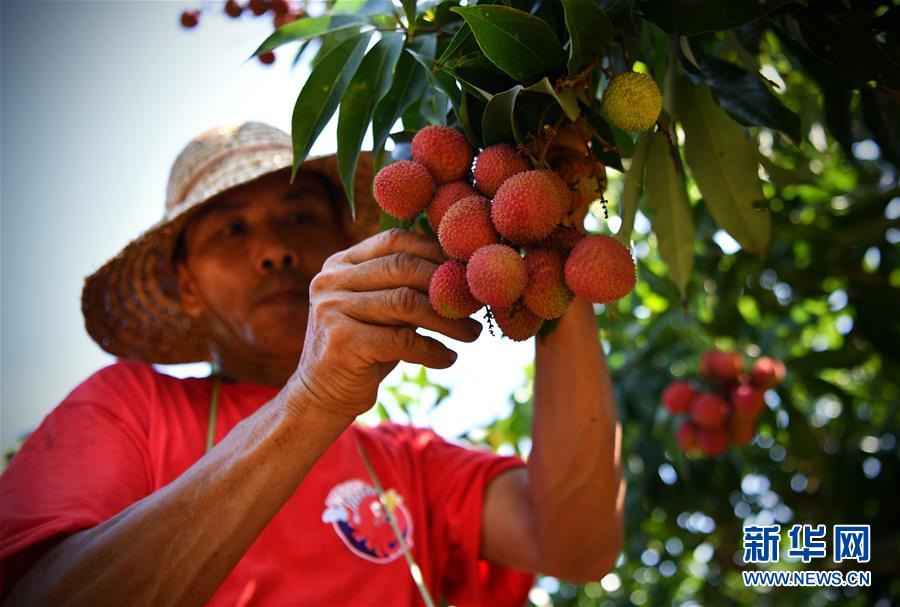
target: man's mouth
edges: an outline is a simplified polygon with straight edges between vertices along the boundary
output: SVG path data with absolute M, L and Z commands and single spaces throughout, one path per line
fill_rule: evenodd
M 287 290 L 283 291 L 277 292 L 264 298 L 260 303 L 262 305 L 296 305 L 307 302 L 307 293 L 297 290 Z

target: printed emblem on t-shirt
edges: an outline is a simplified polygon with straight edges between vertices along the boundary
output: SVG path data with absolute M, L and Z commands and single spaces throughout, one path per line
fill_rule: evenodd
M 322 515 L 322 522 L 331 524 L 335 531 L 351 552 L 362 558 L 378 563 L 389 563 L 403 554 L 400 543 L 373 486 L 359 479 L 352 479 L 341 483 L 332 488 L 325 500 L 326 507 Z M 408 548 L 413 546 L 413 528 L 412 519 L 400 495 L 393 488 L 385 491 L 386 500 L 393 505 L 394 518 Z

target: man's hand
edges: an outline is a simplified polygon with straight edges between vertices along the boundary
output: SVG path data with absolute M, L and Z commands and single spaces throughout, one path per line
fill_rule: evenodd
M 451 320 L 440 317 L 430 306 L 428 288 L 432 274 L 446 258 L 434 236 L 393 229 L 378 234 L 330 257 L 310 285 L 310 308 L 305 341 L 298 369 L 288 383 L 289 390 L 306 390 L 304 403 L 319 406 L 352 422 L 353 418 L 367 411 L 375 402 L 378 385 L 400 360 L 436 368 L 447 368 L 456 360 L 456 354 L 434 339 L 415 333 L 418 326 L 463 341 L 473 341 L 481 331 L 481 324 L 472 319 Z

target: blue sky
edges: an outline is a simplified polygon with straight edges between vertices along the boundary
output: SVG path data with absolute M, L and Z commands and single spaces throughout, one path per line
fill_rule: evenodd
M 270 19 L 245 16 L 237 23 L 220 12 L 223 2 L 56 2 L 0 1 L 0 78 L 0 234 L 2 342 L 0 346 L 0 449 L 12 444 L 21 433 L 32 429 L 77 385 L 97 369 L 113 361 L 86 335 L 80 310 L 82 280 L 162 216 L 168 170 L 180 150 L 194 135 L 216 124 L 254 119 L 288 130 L 293 103 L 308 71 L 305 65 L 289 68 L 293 52 L 282 53 L 273 67 L 244 61 L 272 29 Z M 453 369 L 429 372 L 434 381 L 455 387 L 454 394 L 429 417 L 416 417 L 415 423 L 431 423 L 441 434 L 452 435 L 506 413 L 508 394 L 523 382 L 522 366 L 533 356 L 533 343 L 516 344 L 485 335 L 474 344 L 464 345 L 441 338 L 461 354 Z M 187 31 L 178 26 L 181 9 L 207 7 L 199 28 Z M 313 154 L 335 151 L 333 122 L 314 145 Z M 203 368 L 164 369 L 179 375 L 205 374 Z M 417 369 L 402 364 L 386 381 L 396 382 L 400 373 Z

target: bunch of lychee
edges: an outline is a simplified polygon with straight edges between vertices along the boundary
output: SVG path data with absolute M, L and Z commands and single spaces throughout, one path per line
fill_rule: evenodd
M 401 160 L 388 165 L 376 175 L 373 186 L 375 200 L 390 216 L 412 221 L 423 212 L 449 260 L 438 267 L 431 280 L 429 294 L 434 311 L 451 320 L 467 317 L 486 305 L 503 333 L 517 342 L 535 335 L 545 320 L 560 318 L 576 295 L 595 303 L 611 302 L 627 295 L 636 284 L 635 266 L 629 250 L 612 237 L 584 234 L 583 219 L 589 204 L 602 195 L 606 172 L 601 183 L 592 158 L 564 149 L 546 159 L 552 168 L 537 168 L 511 144 L 502 143 L 489 146 L 476 155 L 463 133 L 451 127 L 433 125 L 421 129 L 411 141 L 412 160 Z
M 701 355 L 699 372 L 706 386 L 703 390 L 689 381 L 676 381 L 667 386 L 662 394 L 662 403 L 672 414 L 687 414 L 687 418 L 680 423 L 677 430 L 677 440 L 681 449 L 690 455 L 700 454 L 712 457 L 718 456 L 725 452 L 730 444 L 742 446 L 747 444 L 756 436 L 759 416 L 764 409 L 764 391 L 777 387 L 785 376 L 785 366 L 781 361 L 765 356 L 758 358 L 748 374 L 745 369 L 744 359 L 741 353 L 733 351 L 710 350 Z

